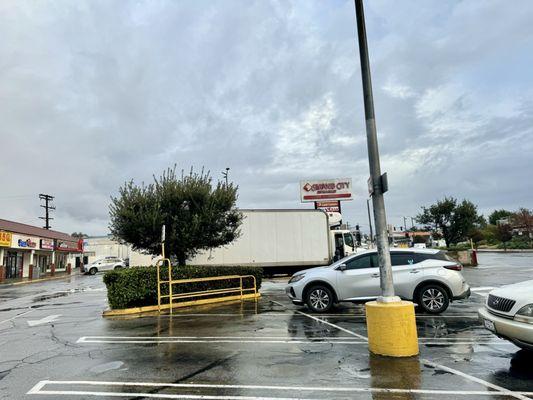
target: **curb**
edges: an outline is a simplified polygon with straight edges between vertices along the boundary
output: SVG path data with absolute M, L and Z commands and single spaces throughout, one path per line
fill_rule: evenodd
M 175 303 L 173 305 L 172 309 L 200 305 L 213 304 L 223 302 L 241 300 L 258 299 L 262 295 L 258 292 L 256 293 L 232 296 L 220 297 L 209 299 L 205 299 Z M 113 309 L 104 310 L 101 316 L 106 317 L 119 316 L 140 314 L 150 312 L 159 311 L 159 308 L 156 304 L 151 306 L 147 306 L 112 310 Z M 161 310 L 166 310 L 170 309 L 170 304 L 165 304 L 160 306 Z
M 24 281 L 9 283 L 0 283 L 0 288 L 3 287 L 9 287 L 13 286 L 29 284 L 47 281 L 57 280 L 70 278 L 77 275 L 78 274 L 71 274 L 73 275 L 60 276 L 56 277 L 42 278 Z

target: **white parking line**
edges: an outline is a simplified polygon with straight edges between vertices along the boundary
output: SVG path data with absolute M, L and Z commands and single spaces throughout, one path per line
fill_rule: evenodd
M 15 320 L 15 319 L 27 314 L 32 313 L 30 312 L 36 311 L 33 309 L 28 311 L 27 311 L 23 313 L 17 315 L 11 318 L 1 321 L 0 320 L 0 324 L 7 322 L 9 322 Z
M 253 385 L 196 384 L 164 383 L 147 382 L 83 381 L 53 381 L 45 380 L 39 382 L 27 392 L 27 394 L 56 395 L 69 395 L 111 397 L 132 397 L 137 396 L 151 398 L 223 400 L 248 400 L 293 399 L 293 398 L 226 395 L 205 395 L 133 392 L 129 391 L 125 392 L 70 390 L 42 390 L 47 385 L 75 386 L 117 387 L 164 388 L 187 389 L 202 389 L 245 390 L 251 391 L 255 390 L 268 391 L 291 391 L 331 393 L 358 393 L 362 392 L 400 394 L 404 393 L 411 394 L 460 395 L 469 396 L 473 395 L 488 396 L 508 396 L 529 399 L 523 396 L 533 396 L 533 392 L 514 392 L 508 391 L 504 393 L 499 391 L 445 390 L 418 389 L 384 388 L 336 387 L 285 386 Z
M 364 340 L 368 340 L 365 336 L 361 335 L 347 329 L 341 327 L 332 323 L 323 320 L 311 315 L 302 312 L 297 310 L 293 311 L 300 315 L 302 315 L 319 322 L 333 327 L 349 334 Z M 281 303 L 278 302 L 273 300 L 270 300 L 271 302 L 286 308 L 286 306 Z
M 262 344 L 273 344 L 277 343 L 284 344 L 322 344 L 326 343 L 331 344 L 366 344 L 366 341 L 357 341 L 350 337 L 318 337 L 314 338 L 298 337 L 229 337 L 105 337 L 87 336 L 78 338 L 77 343 L 108 343 L 112 344 L 125 343 L 141 344 L 162 343 L 234 343 L 241 344 L 245 343 Z
M 516 392 L 514 392 L 501 386 L 492 383 L 462 372 L 458 370 L 439 364 L 432 362 L 428 360 L 420 360 L 424 363 L 438 369 L 455 374 L 455 375 L 463 377 L 469 380 L 480 384 L 487 387 L 498 391 L 502 394 L 505 394 L 512 397 L 523 400 L 531 400 L 523 394 Z
M 421 359 L 420 361 L 425 363 L 429 365 L 433 365 L 435 368 L 443 370 L 477 383 L 481 384 L 487 387 L 497 390 L 501 393 L 504 393 L 515 398 L 523 400 L 532 400 L 520 394 L 517 394 L 505 388 L 483 380 L 479 378 L 473 376 L 451 368 L 445 366 L 440 364 L 437 364 L 428 360 Z M 331 326 L 336 327 L 341 330 L 352 334 L 364 339 L 368 340 L 367 338 L 361 335 L 356 334 L 346 329 L 332 323 L 326 323 Z M 313 319 L 320 320 L 305 313 L 300 314 L 307 315 Z M 279 305 L 283 305 L 282 304 L 272 300 L 269 301 Z
M 495 289 L 495 287 L 491 286 L 488 286 L 484 287 L 472 287 L 471 290 L 472 292 L 489 291 Z
M 87 336 L 78 338 L 77 343 L 83 343 L 130 344 L 177 343 L 235 343 L 242 344 L 246 343 L 261 344 L 322 344 L 326 343 L 335 344 L 343 344 L 355 345 L 367 344 L 367 340 L 349 340 L 353 337 L 334 337 L 326 336 L 304 337 L 258 336 L 168 336 L 161 337 L 147 336 L 137 336 L 133 337 L 123 336 Z M 420 343 L 426 345 L 479 345 L 510 346 L 515 347 L 512 343 L 505 341 L 497 341 L 491 338 L 453 337 L 448 337 L 434 338 L 419 338 Z
M 181 313 L 175 313 L 172 315 L 166 315 L 156 316 L 159 318 L 192 317 L 249 317 L 253 316 L 264 317 L 283 317 L 294 316 L 294 313 L 276 313 L 264 312 L 262 313 L 197 313 L 193 314 Z M 472 314 L 466 314 L 456 315 L 452 314 L 440 315 L 414 315 L 418 319 L 431 318 L 433 319 L 438 318 L 468 318 L 477 319 L 478 315 L 474 313 Z M 343 314 L 337 313 L 339 314 L 320 314 L 320 318 L 340 317 L 345 318 L 356 318 L 363 319 L 367 317 L 365 315 Z M 140 318 L 152 318 L 155 316 L 144 316 Z M 304 312 L 302 316 L 309 317 Z

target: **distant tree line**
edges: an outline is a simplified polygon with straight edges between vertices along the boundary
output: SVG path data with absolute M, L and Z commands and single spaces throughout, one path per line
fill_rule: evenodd
M 486 218 L 478 213 L 477 206 L 467 199 L 460 201 L 452 197 L 445 197 L 434 204 L 422 207 L 422 211 L 416 218 L 417 222 L 427 226 L 432 232 L 435 239 L 443 239 L 448 247 L 472 240 L 476 246 L 488 246 L 504 248 L 533 248 L 533 212 L 526 208 L 520 208 L 516 211 L 512 211 L 503 209 L 495 210 Z

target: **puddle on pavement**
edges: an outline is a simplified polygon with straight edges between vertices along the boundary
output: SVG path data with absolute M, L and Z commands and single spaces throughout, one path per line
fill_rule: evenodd
M 111 362 L 99 365 L 96 366 L 91 368 L 90 371 L 95 373 L 98 374 L 112 370 L 120 369 L 124 364 L 122 361 L 115 361 Z
M 32 299 L 32 302 L 40 302 L 55 298 L 64 297 L 71 294 L 85 292 L 97 292 L 102 291 L 105 289 L 103 288 L 99 288 L 86 287 L 82 288 L 79 288 L 71 289 L 67 291 L 63 291 L 50 294 L 41 295 L 36 297 Z
M 38 296 L 32 299 L 32 302 L 40 302 L 48 300 L 53 298 L 64 297 L 68 295 L 70 293 L 66 292 L 59 292 L 57 293 L 56 293 L 45 295 Z

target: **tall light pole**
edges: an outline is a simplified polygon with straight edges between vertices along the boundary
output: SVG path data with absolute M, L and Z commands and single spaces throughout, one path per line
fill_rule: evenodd
M 387 227 L 386 216 L 383 193 L 387 191 L 387 182 L 386 175 L 381 173 L 375 120 L 366 32 L 362 0 L 354 0 L 356 14 L 363 89 L 370 176 L 369 188 L 371 192 L 373 205 L 380 280 L 382 295 L 376 301 L 365 304 L 367 330 L 369 350 L 373 353 L 386 356 L 401 357 L 415 356 L 419 353 L 414 305 L 412 302 L 407 302 L 394 295 L 394 290 Z
M 363 6 L 362 0 L 355 0 L 355 4 L 357 24 L 359 48 L 361 67 L 363 89 L 367 139 L 368 155 L 369 161 L 373 208 L 375 224 L 378 259 L 380 274 L 380 283 L 382 295 L 377 301 L 384 302 L 400 301 L 394 294 L 394 290 L 389 247 L 385 207 L 383 194 L 386 190 L 386 176 L 382 176 L 381 172 L 376 128 L 370 69 Z
M 226 166 L 225 171 L 222 172 L 222 174 L 225 179 L 226 187 L 228 184 L 228 176 L 230 168 Z

